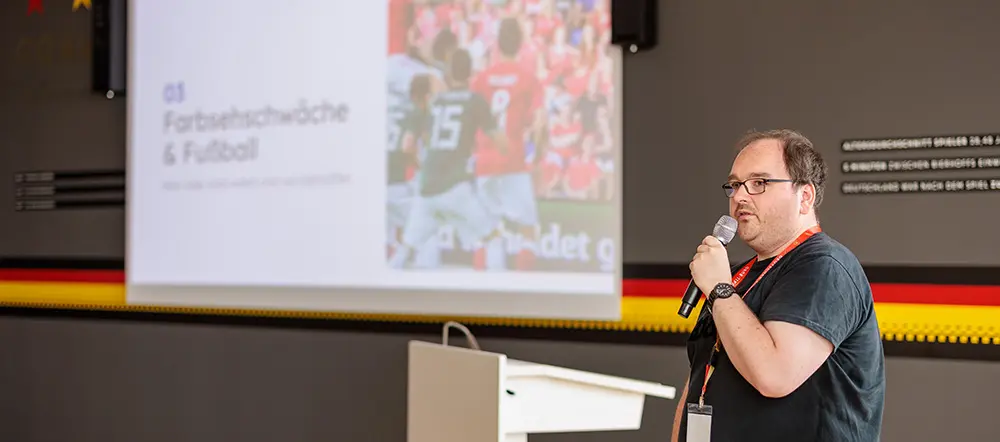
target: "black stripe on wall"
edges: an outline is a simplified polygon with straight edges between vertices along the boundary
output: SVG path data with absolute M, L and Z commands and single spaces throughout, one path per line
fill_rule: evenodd
M 949 284 L 968 285 L 1000 285 L 1000 267 L 942 266 L 901 266 L 869 265 L 864 269 L 871 283 Z M 0 257 L 0 268 L 42 269 L 103 270 L 125 270 L 124 260 L 117 258 L 76 258 L 72 259 L 39 257 Z M 622 276 L 627 279 L 690 279 L 690 272 L 686 264 L 625 263 Z
M 87 258 L 61 258 L 39 257 L 0 257 L 0 269 L 33 269 L 56 270 L 125 270 L 125 265 L 124 260 L 119 258 L 105 258 L 101 257 Z

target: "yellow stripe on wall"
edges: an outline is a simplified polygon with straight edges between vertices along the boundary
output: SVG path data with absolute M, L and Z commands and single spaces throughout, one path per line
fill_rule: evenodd
M 623 320 L 614 322 L 600 321 L 539 320 L 504 318 L 484 318 L 343 313 L 311 311 L 292 311 L 180 307 L 155 307 L 127 305 L 124 285 L 115 283 L 0 282 L 0 305 L 15 307 L 57 308 L 172 313 L 311 318 L 428 323 L 456 319 L 468 324 L 510 326 L 652 331 L 689 333 L 700 311 L 700 306 L 686 319 L 677 316 L 679 297 L 624 297 L 622 303 Z M 972 343 L 989 343 L 1000 344 L 1000 307 L 887 303 L 877 303 L 876 307 L 880 328 L 886 340 L 929 342 Z
M 886 340 L 929 342 L 989 343 L 1000 344 L 1000 306 L 941 305 L 923 304 L 878 303 L 876 309 L 881 330 Z
M 126 298 L 124 285 L 117 283 L 36 282 L 0 282 L 0 303 L 55 304 L 69 304 L 93 306 L 98 305 L 124 305 Z

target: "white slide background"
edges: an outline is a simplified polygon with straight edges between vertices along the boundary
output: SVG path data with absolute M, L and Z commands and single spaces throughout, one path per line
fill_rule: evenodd
M 129 122 L 128 297 L 129 303 L 329 310 L 361 312 L 617 319 L 619 313 L 620 253 L 615 253 L 615 271 L 606 273 L 488 272 L 444 268 L 430 271 L 395 271 L 386 267 L 385 251 L 386 235 L 386 60 L 388 5 L 385 1 L 319 0 L 264 1 L 260 0 L 135 0 L 129 6 Z M 233 116 L 249 111 L 258 124 L 240 128 Z M 237 155 L 221 160 L 218 147 L 227 143 Z M 621 241 L 616 214 L 616 252 Z

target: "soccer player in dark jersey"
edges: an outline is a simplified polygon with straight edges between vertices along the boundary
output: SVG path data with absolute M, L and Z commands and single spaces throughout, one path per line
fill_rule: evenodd
M 410 213 L 415 186 L 412 178 L 418 166 L 418 145 L 417 140 L 422 134 L 428 113 L 427 105 L 431 94 L 432 81 L 430 74 L 417 74 L 412 78 L 409 88 L 409 99 L 398 103 L 390 109 L 388 114 L 389 126 L 387 173 L 388 182 L 387 193 L 387 226 L 388 254 L 391 255 L 402 236 L 402 230 Z
M 399 26 L 406 28 L 406 51 L 389 55 L 387 70 L 387 146 L 388 156 L 386 231 L 387 254 L 391 255 L 396 248 L 412 204 L 415 188 L 413 177 L 417 171 L 414 153 L 403 152 L 403 138 L 408 129 L 406 120 L 415 107 L 413 96 L 426 101 L 431 90 L 443 89 L 444 65 L 448 55 L 458 46 L 457 36 L 448 29 L 439 31 L 424 49 L 419 46 L 419 31 L 414 23 L 413 6 L 411 2 L 402 13 Z M 429 240 L 427 244 L 417 245 L 420 250 L 418 260 L 426 267 L 436 267 L 440 257 L 436 242 Z M 428 80 L 429 91 L 411 90 L 416 83 L 423 87 Z M 426 80 L 414 80 L 418 77 L 426 77 Z
M 481 139 L 476 161 L 476 170 L 478 189 L 489 209 L 516 226 L 522 237 L 521 247 L 515 263 L 517 270 L 527 270 L 533 268 L 539 219 L 534 185 L 526 148 L 529 142 L 535 143 L 535 152 L 538 152 L 542 138 L 539 133 L 544 121 L 544 90 L 536 75 L 518 59 L 524 36 L 517 18 L 505 18 L 500 22 L 497 41 L 499 52 L 499 60 L 479 74 L 472 85 L 472 90 L 480 93 L 489 101 L 491 111 L 510 140 L 510 149 L 505 153 L 501 153 L 492 148 L 488 139 Z M 498 238 L 487 249 L 503 248 L 502 240 Z
M 459 49 L 451 53 L 446 77 L 448 89 L 436 95 L 430 104 L 430 114 L 423 145 L 425 152 L 418 180 L 418 193 L 404 229 L 401 245 L 390 260 L 390 267 L 401 268 L 405 264 L 413 247 L 422 244 L 438 232 L 442 224 L 451 224 L 465 244 L 482 245 L 497 235 L 497 221 L 476 194 L 473 184 L 472 160 L 476 145 L 476 136 L 480 131 L 488 135 L 496 148 L 505 151 L 508 143 L 506 135 L 498 128 L 487 101 L 480 95 L 469 90 L 468 82 L 472 72 L 472 60 L 467 50 Z

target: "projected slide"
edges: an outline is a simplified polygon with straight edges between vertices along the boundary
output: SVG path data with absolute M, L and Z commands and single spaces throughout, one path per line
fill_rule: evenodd
M 170 1 L 136 0 L 130 6 L 128 225 L 128 296 L 131 303 L 398 313 L 617 319 L 620 293 L 620 50 L 611 46 L 608 1 L 482 0 L 309 0 L 281 3 L 258 0 Z

